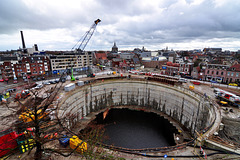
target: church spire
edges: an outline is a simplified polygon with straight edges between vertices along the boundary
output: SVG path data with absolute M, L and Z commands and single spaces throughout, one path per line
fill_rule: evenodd
M 118 47 L 116 46 L 116 42 L 114 42 L 114 44 L 112 48 L 112 53 L 117 53 L 118 51 Z

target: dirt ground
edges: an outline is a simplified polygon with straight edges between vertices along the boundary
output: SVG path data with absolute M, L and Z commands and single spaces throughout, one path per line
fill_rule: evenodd
M 18 118 L 15 114 L 16 110 L 17 112 L 18 107 L 17 103 L 11 102 L 9 105 L 9 107 L 5 105 L 4 104 L 0 105 L 0 130 L 4 130 L 10 127 L 13 121 L 14 121 Z M 213 88 L 209 85 L 204 85 L 200 84 L 202 85 L 194 85 L 194 90 L 203 94 L 206 93 L 206 95 L 213 99 L 215 99 L 214 92 L 213 93 L 214 88 Z M 200 152 L 199 148 L 188 147 L 188 148 L 180 150 L 177 150 L 166 154 L 173 156 L 176 155 L 196 155 Z M 116 157 L 128 159 L 154 159 L 152 158 L 148 158 L 144 156 L 140 156 L 136 155 L 123 153 L 122 152 L 106 151 L 109 153 L 116 156 Z M 54 155 L 47 155 L 48 157 L 50 156 L 52 160 L 53 159 L 64 160 L 79 159 L 83 159 L 82 157 L 77 154 L 74 154 L 69 157 L 65 157 L 53 154 Z M 221 108 L 222 115 L 226 116 L 235 117 L 235 118 L 240 117 L 240 113 L 238 109 L 234 107 L 230 107 L 234 110 L 234 113 L 225 114 L 224 110 L 222 109 Z M 23 153 L 25 154 L 17 154 L 13 156 L 10 157 L 10 159 L 31 159 L 34 157 L 31 155 L 27 155 L 27 153 Z M 50 85 L 45 88 L 45 89 L 41 90 L 42 94 L 44 95 L 46 91 L 53 87 L 55 85 Z M 193 84 L 189 82 L 182 85 L 186 88 L 190 88 L 188 87 Z M 237 156 L 231 155 L 225 155 L 227 158 L 231 157 L 232 159 L 236 157 Z M 210 157 L 207 159 L 215 159 L 220 158 L 217 156 L 213 156 L 215 157 Z M 153 155 L 160 155 L 162 156 L 166 153 L 157 153 Z M 212 151 L 206 149 L 206 153 L 212 153 Z M 235 94 L 240 92 L 238 90 L 234 90 Z M 182 160 L 185 158 L 174 158 L 174 160 L 180 159 Z M 200 159 L 198 158 L 189 158 L 192 159 Z M 63 85 L 65 85 L 71 82 L 68 82 Z M 166 158 L 170 160 L 172 158 Z M 230 90 L 228 89 L 228 91 L 232 91 Z M 63 96 L 62 93 L 61 96 Z M 165 158 L 160 158 L 163 159 Z

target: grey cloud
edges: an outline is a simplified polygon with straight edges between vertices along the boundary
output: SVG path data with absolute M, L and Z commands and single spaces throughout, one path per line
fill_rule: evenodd
M 49 30 L 51 29 L 64 28 L 70 30 L 69 34 L 77 40 L 78 40 L 95 19 L 99 18 L 103 20 L 99 26 L 102 30 L 101 35 L 93 35 L 104 43 L 111 45 L 105 47 L 111 47 L 113 41 L 117 41 L 124 46 L 136 44 L 135 45 L 167 43 L 177 43 L 195 40 L 195 39 L 202 40 L 218 38 L 240 38 L 240 2 L 235 0 L 229 0 L 228 3 L 223 6 L 218 6 L 211 0 L 205 0 L 199 5 L 190 5 L 195 0 L 185 0 L 186 3 L 176 0 L 170 0 L 160 1 L 154 5 L 150 2 L 139 0 L 120 0 L 97 0 L 99 1 L 92 0 L 87 3 L 84 1 L 79 2 L 77 7 L 73 9 L 64 8 L 63 10 L 54 8 L 50 6 L 46 6 L 46 14 L 41 14 L 34 8 L 28 8 L 22 1 L 16 0 L 0 0 L 0 34 L 10 34 L 14 32 L 19 32 L 20 29 Z M 75 3 L 71 1 L 68 3 Z

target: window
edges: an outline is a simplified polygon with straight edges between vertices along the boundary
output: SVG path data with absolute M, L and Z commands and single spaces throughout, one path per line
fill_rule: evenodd
M 239 75 L 239 73 L 236 73 L 236 77 L 240 76 Z
M 223 72 L 221 72 L 221 75 L 223 75 Z
M 230 76 L 230 72 L 229 73 L 228 71 L 227 76 Z
M 232 71 L 231 76 L 234 76 L 234 72 L 233 73 Z
M 218 75 L 218 73 L 220 72 L 216 71 L 216 75 Z
M 209 74 L 209 70 L 208 69 L 207 74 Z
M 212 74 L 214 74 L 214 71 L 212 71 Z

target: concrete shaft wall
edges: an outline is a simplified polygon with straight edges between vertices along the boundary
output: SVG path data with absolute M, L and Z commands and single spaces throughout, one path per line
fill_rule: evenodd
M 99 83 L 90 84 L 77 88 L 72 92 L 67 94 L 60 104 L 59 116 L 64 117 L 70 121 L 71 118 L 77 121 L 84 117 L 91 112 L 106 108 L 106 107 L 122 105 L 137 105 L 146 107 L 150 107 L 154 109 L 159 110 L 172 117 L 180 123 L 184 125 L 193 135 L 196 129 L 198 131 L 210 126 L 214 122 L 215 118 L 215 111 L 209 102 L 200 95 L 193 92 L 187 89 L 181 88 L 180 86 L 176 87 L 164 85 L 160 83 L 143 80 L 110 80 Z M 70 125 L 68 121 L 68 125 Z
M 239 128 L 240 124 L 240 119 L 232 118 L 223 117 L 222 121 L 224 125 L 223 131 L 228 137 L 232 137 L 230 138 L 234 140 L 238 143 L 240 143 L 240 126 Z

